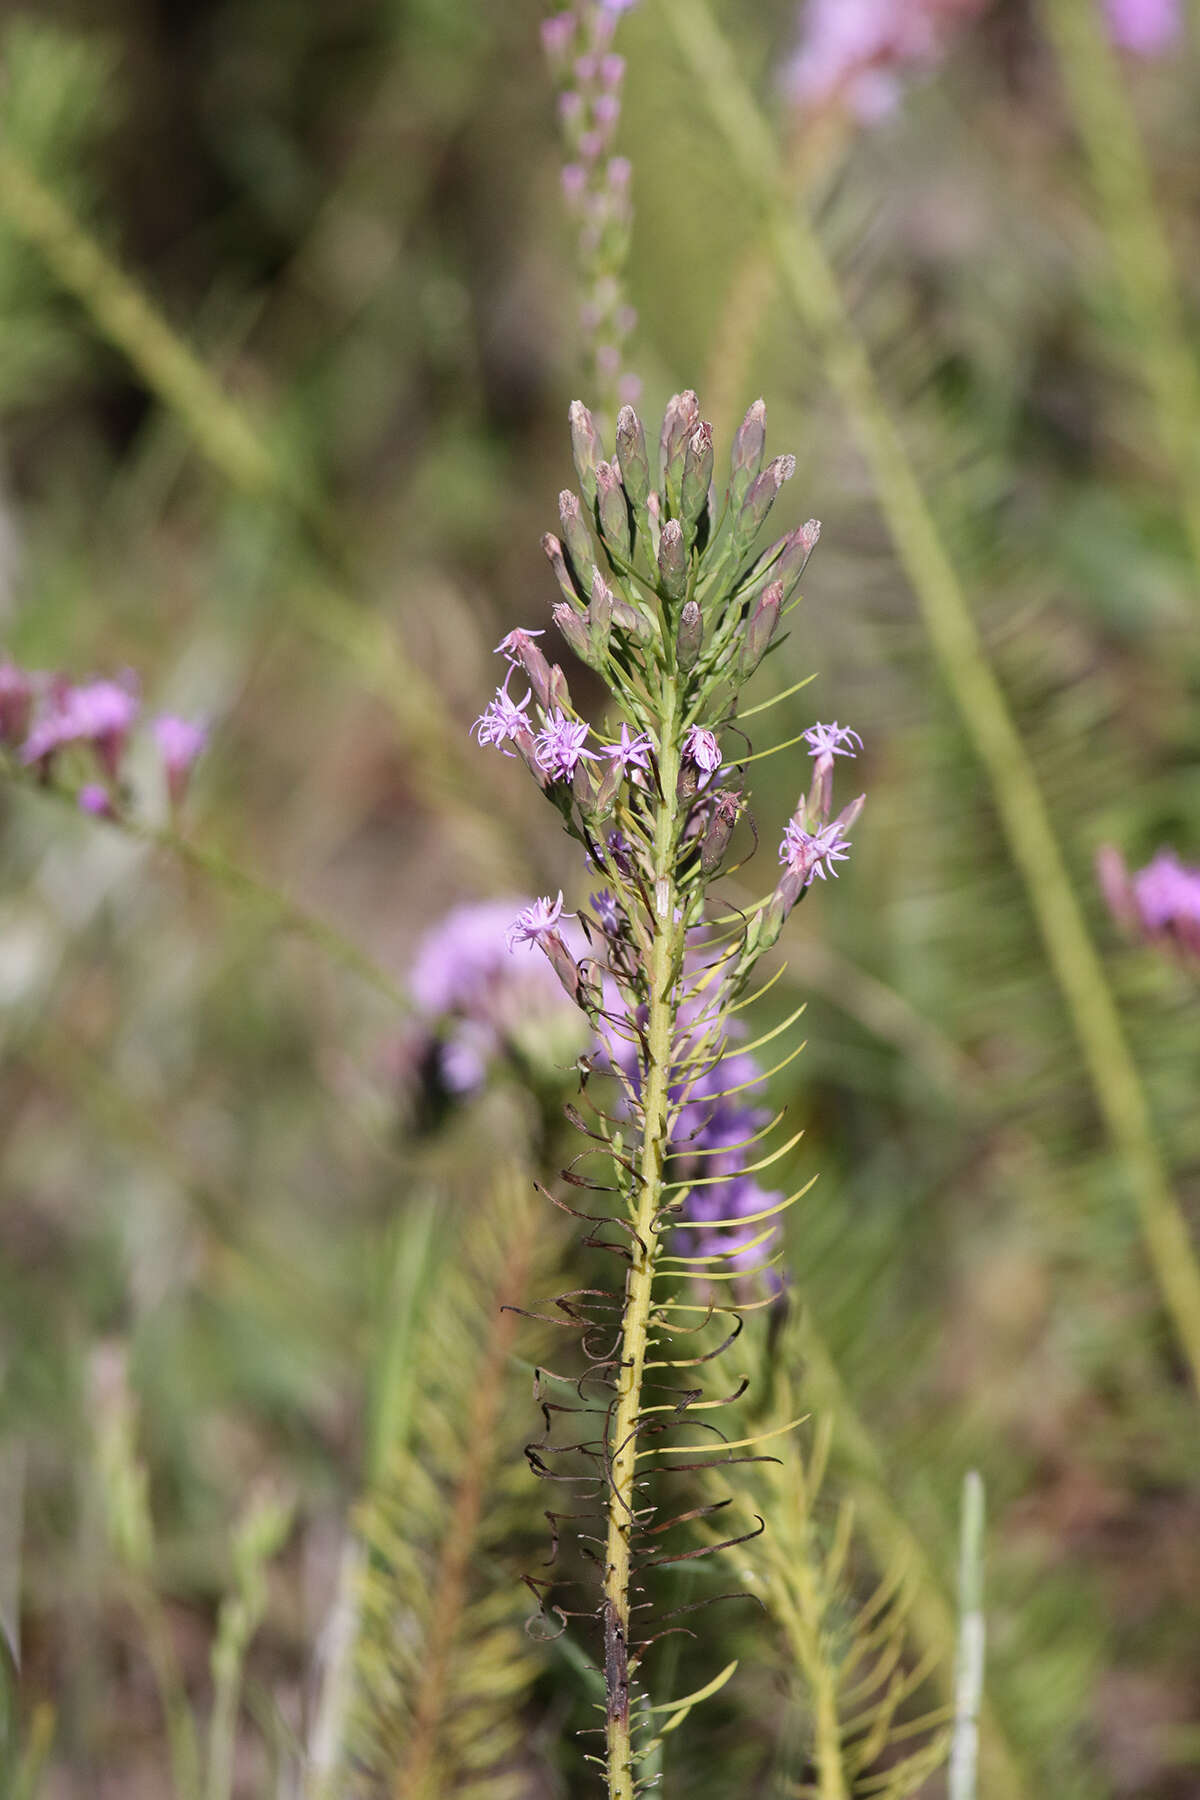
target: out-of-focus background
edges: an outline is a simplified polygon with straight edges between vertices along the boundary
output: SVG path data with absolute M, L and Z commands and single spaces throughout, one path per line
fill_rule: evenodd
M 587 889 L 576 855 L 519 764 L 478 750 L 467 735 L 497 679 L 492 646 L 511 625 L 544 626 L 556 594 L 540 534 L 572 481 L 566 411 L 585 366 L 553 95 L 532 0 L 66 0 L 0 9 L 0 645 L 17 663 L 81 676 L 135 670 L 147 704 L 211 723 L 187 805 L 195 857 L 85 818 L 17 778 L 0 789 L 0 1627 L 20 1677 L 7 1743 L 31 1795 L 157 1800 L 174 1792 L 160 1699 L 164 1664 L 207 1719 L 235 1524 L 257 1494 L 291 1509 L 268 1568 L 233 1740 L 237 1795 L 288 1793 L 312 1739 L 349 1517 L 369 1478 L 380 1378 L 409 1254 L 394 1246 L 446 1237 L 467 1258 L 500 1143 L 528 1127 L 512 1089 L 481 1110 L 434 1118 L 415 1096 L 402 1008 L 407 969 L 421 935 L 467 899 Z M 764 745 L 819 719 L 849 721 L 864 737 L 853 776 L 869 793 L 841 879 L 817 888 L 787 928 L 788 969 L 761 1018 L 807 1000 L 806 1047 L 771 1096 L 807 1136 L 788 1165 L 813 1193 L 788 1216 L 794 1299 L 834 1422 L 833 1476 L 936 1585 L 952 1586 L 959 1483 L 969 1466 L 988 1490 L 991 1728 L 1002 1738 L 1007 1794 L 1182 1800 L 1200 1794 L 1200 1413 L 1186 1360 L 1034 899 L 1041 860 L 1015 861 L 996 768 L 983 769 L 969 685 L 958 694 L 880 505 L 867 416 L 882 409 L 927 498 L 1099 953 L 1077 1004 L 1118 1013 L 1148 1096 L 1172 1203 L 1200 1242 L 1200 997 L 1193 967 L 1157 944 L 1134 943 L 1104 911 L 1091 859 L 1105 842 L 1139 866 L 1165 843 L 1200 862 L 1200 416 L 1194 384 L 1200 115 L 1195 39 L 1155 57 L 1119 49 L 1086 3 L 961 7 L 938 57 L 906 71 L 880 118 L 814 116 L 791 104 L 783 78 L 802 38 L 791 0 L 726 0 L 715 10 L 845 302 L 839 332 L 813 331 L 664 8 L 645 0 L 620 23 L 628 63 L 618 147 L 634 163 L 631 354 L 649 421 L 677 388 L 694 386 L 718 431 L 718 464 L 749 401 L 763 394 L 772 448 L 799 460 L 776 509 L 782 530 L 816 515 L 824 532 L 771 682 L 817 679 L 765 718 Z M 567 1654 L 518 1637 L 519 1794 L 588 1792 L 577 1752 L 562 1747 L 573 1681 Z M 488 1552 L 487 1579 L 507 1593 L 534 1562 L 544 1501 L 518 1454 L 532 1412 L 526 1369 L 511 1373 L 515 1512 L 533 1548 Z M 805 777 L 793 753 L 755 765 L 760 858 L 742 878 L 762 886 Z M 765 1740 L 788 1711 L 767 1624 L 753 1628 L 773 1675 L 748 1708 Z M 845 377 L 845 329 L 867 346 L 870 393 Z M 159 771 L 139 748 L 129 778 L 154 813 Z M 680 1792 L 707 1794 L 714 1764 L 679 1765 Z

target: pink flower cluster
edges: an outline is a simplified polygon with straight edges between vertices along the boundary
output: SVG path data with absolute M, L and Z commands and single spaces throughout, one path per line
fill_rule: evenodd
M 62 755 L 72 748 L 82 748 L 98 765 L 101 781 L 85 781 L 77 794 L 82 809 L 96 816 L 114 816 L 125 750 L 140 709 L 136 683 L 130 674 L 117 681 L 101 678 L 73 684 L 60 674 L 45 675 L 27 671 L 8 660 L 0 662 L 0 751 L 15 752 L 20 763 L 48 779 Z M 160 715 L 152 725 L 172 806 L 181 804 L 193 767 L 208 741 L 206 726 L 171 715 Z

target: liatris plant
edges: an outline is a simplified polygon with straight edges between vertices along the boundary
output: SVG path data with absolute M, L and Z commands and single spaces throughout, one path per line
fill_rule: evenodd
M 579 916 L 588 951 L 571 948 L 562 894 L 535 902 L 516 917 L 509 941 L 538 947 L 592 1024 L 602 1050 L 582 1066 L 608 1072 L 617 1100 L 574 1115 L 606 1163 L 591 1179 L 572 1169 L 569 1181 L 616 1197 L 609 1211 L 589 1217 L 592 1243 L 626 1263 L 620 1295 L 590 1288 L 557 1303 L 582 1336 L 580 1403 L 546 1404 L 547 1440 L 529 1451 L 535 1471 L 553 1479 L 564 1451 L 590 1460 L 604 1520 L 599 1621 L 606 1688 L 606 1776 L 611 1800 L 631 1800 L 651 1734 L 642 1660 L 657 1627 L 639 1592 L 651 1567 L 724 1547 L 670 1550 L 676 1520 L 658 1491 L 686 1471 L 732 1464 L 750 1444 L 713 1437 L 713 1407 L 695 1377 L 740 1330 L 743 1310 L 770 1303 L 772 1288 L 752 1298 L 746 1271 L 760 1262 L 779 1214 L 800 1195 L 765 1195 L 752 1179 L 791 1147 L 771 1147 L 744 1093 L 761 1081 L 750 1042 L 725 1056 L 759 962 L 814 879 L 838 874 L 862 797 L 832 818 L 834 759 L 854 753 L 857 735 L 839 724 L 814 726 L 800 738 L 813 760 L 811 784 L 782 835 L 778 884 L 745 912 L 710 903 L 712 885 L 753 832 L 743 777 L 753 757 L 742 724 L 774 702 L 743 709 L 743 691 L 773 646 L 819 532 L 810 521 L 755 555 L 755 540 L 795 459 L 765 460 L 765 407 L 756 401 L 736 435 L 724 500 L 713 495 L 713 436 L 690 391 L 670 400 L 662 427 L 657 482 L 640 419 L 628 405 L 618 414 L 615 456 L 607 458 L 591 413 L 577 401 L 569 412 L 580 492 L 560 495 L 561 535 L 543 539 L 562 594 L 552 616 L 564 639 L 609 690 L 613 711 L 599 732 L 574 707 L 563 668 L 549 661 L 533 631 L 515 630 L 498 647 L 510 670 L 474 729 L 481 742 L 522 758 L 605 884 Z M 549 1444 L 551 1420 L 564 1413 L 599 1417 L 601 1427 L 567 1446 Z M 683 1509 L 688 1520 L 718 1508 Z

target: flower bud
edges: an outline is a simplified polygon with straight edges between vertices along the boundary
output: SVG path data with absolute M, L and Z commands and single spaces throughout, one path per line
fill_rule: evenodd
M 552 610 L 553 621 L 570 647 L 582 661 L 590 661 L 590 640 L 584 617 L 576 610 L 565 603 L 559 602 Z
M 701 869 L 707 875 L 714 874 L 724 859 L 741 807 L 741 795 L 733 790 L 723 789 L 714 794 L 712 815 L 701 843 Z
M 686 591 L 688 575 L 688 562 L 682 530 L 678 520 L 671 519 L 662 527 L 658 553 L 658 563 L 660 579 L 668 598 L 675 600 L 681 599 Z
M 594 798 L 593 809 L 596 816 L 602 819 L 610 813 L 623 781 L 623 771 L 620 762 L 614 759 L 608 761 L 601 774 Z
M 570 404 L 569 413 L 573 455 L 582 493 L 590 506 L 596 497 L 596 467 L 603 457 L 603 447 L 592 414 L 582 402 L 576 400 Z
M 606 545 L 624 559 L 628 559 L 631 549 L 628 504 L 617 470 L 608 461 L 601 461 L 596 468 L 597 495 L 601 530 Z
M 764 401 L 760 398 L 754 402 L 748 410 L 735 438 L 731 455 L 731 470 L 729 490 L 729 504 L 731 513 L 735 516 L 740 509 L 752 482 L 761 470 L 765 444 L 765 430 L 766 412 Z
M 680 517 L 686 527 L 692 527 L 699 518 L 707 502 L 712 478 L 714 457 L 711 425 L 701 421 L 688 439 L 684 459 L 680 493 Z
M 565 600 L 575 608 L 580 604 L 582 597 L 572 581 L 563 553 L 563 548 L 559 539 L 552 534 L 548 533 L 543 535 L 542 546 L 553 568 Z
M 643 426 L 635 410 L 630 406 L 623 406 L 618 414 L 616 434 L 617 453 L 623 485 L 632 505 L 637 508 L 645 504 L 650 488 L 650 470 Z
M 783 583 L 776 579 L 765 589 L 745 626 L 740 667 L 741 679 L 748 679 L 756 670 L 772 640 L 779 621 L 784 595 Z
M 771 573 L 782 582 L 784 602 L 789 599 L 800 579 L 820 535 L 820 521 L 810 519 L 785 538 L 777 561 Z
M 581 760 L 576 764 L 572 777 L 572 792 L 576 803 L 584 814 L 590 814 L 595 810 L 596 781 L 589 764 Z
M 559 510 L 564 545 L 576 588 L 581 596 L 587 596 L 596 567 L 593 541 L 584 521 L 578 497 L 567 489 L 559 495 Z
M 565 712 L 571 710 L 571 702 L 566 675 L 560 664 L 555 664 L 550 667 L 549 690 L 549 709 Z
M 694 599 L 686 602 L 681 612 L 676 641 L 676 658 L 679 669 L 686 673 L 694 667 L 701 650 L 703 638 L 703 618 L 699 604 Z
M 774 458 L 750 485 L 736 521 L 735 535 L 744 542 L 751 541 L 763 524 L 777 495 L 785 481 L 789 480 L 795 472 L 795 456 L 787 455 Z
M 699 420 L 699 404 L 694 391 L 686 390 L 683 394 L 672 396 L 666 409 L 660 442 L 662 485 L 663 491 L 669 501 L 677 504 L 687 444 Z
M 592 665 L 599 668 L 607 658 L 614 612 L 613 593 L 598 571 L 593 582 L 592 595 L 587 614 L 587 623 Z
M 500 647 L 510 659 L 520 667 L 525 675 L 538 705 L 546 709 L 550 703 L 550 667 L 545 656 L 529 632 L 515 628 L 503 641 Z
M 653 641 L 655 634 L 654 624 L 645 614 L 632 604 L 615 594 L 612 601 L 612 623 L 622 630 L 627 631 L 638 644 L 645 646 Z

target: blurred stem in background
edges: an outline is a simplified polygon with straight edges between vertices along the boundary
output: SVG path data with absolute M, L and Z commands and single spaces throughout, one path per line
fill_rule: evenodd
M 1183 307 L 1165 224 L 1156 202 L 1151 171 L 1128 92 L 1128 80 L 1096 0 L 1042 0 L 1041 13 L 1056 52 L 1068 101 L 1089 165 L 1111 249 L 1115 276 L 1126 315 L 1125 343 L 1128 360 L 1148 389 L 1160 442 L 1177 486 L 1181 517 L 1196 572 L 1200 576 L 1200 369 L 1187 338 Z
M 748 196 L 758 201 L 783 286 L 854 426 L 900 560 L 917 600 L 936 659 L 993 791 L 993 798 L 1087 1066 L 1099 1107 L 1132 1189 L 1148 1256 L 1196 1387 L 1200 1391 L 1200 1270 L 1155 1137 L 1146 1096 L 1098 956 L 1091 939 L 1032 763 L 986 654 L 965 595 L 902 439 L 882 396 L 868 356 L 803 201 L 786 192 L 774 140 L 736 66 L 733 54 L 702 0 L 661 0 L 665 15 L 735 161 Z

